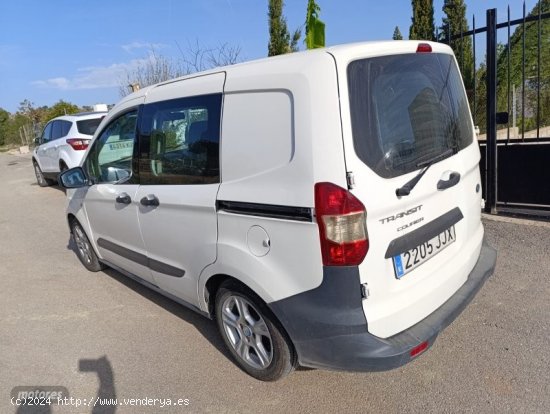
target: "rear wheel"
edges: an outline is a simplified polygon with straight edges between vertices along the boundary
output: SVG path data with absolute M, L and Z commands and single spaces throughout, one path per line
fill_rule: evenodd
M 296 357 L 291 342 L 267 307 L 259 297 L 242 285 L 234 282 L 225 282 L 219 289 L 216 296 L 216 317 L 220 333 L 227 347 L 235 360 L 244 371 L 255 378 L 264 381 L 275 381 L 289 374 L 296 367 Z
M 33 165 L 37 183 L 40 187 L 45 187 L 53 185 L 54 181 L 50 179 L 45 178 L 42 171 L 41 171 L 40 167 L 36 161 L 33 161 Z
M 77 255 L 82 264 L 90 271 L 95 272 L 105 269 L 105 266 L 99 260 L 89 240 L 82 227 L 75 218 L 71 223 L 71 233 L 76 246 Z

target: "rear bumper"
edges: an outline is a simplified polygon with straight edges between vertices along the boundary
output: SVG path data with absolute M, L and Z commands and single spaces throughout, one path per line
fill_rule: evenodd
M 410 351 L 421 343 L 428 341 L 428 347 L 434 343 L 437 335 L 457 317 L 473 298 L 493 272 L 496 262 L 497 252 L 484 240 L 478 260 L 464 285 L 439 308 L 423 320 L 406 330 L 390 338 L 382 339 L 368 333 L 366 320 L 363 311 L 359 285 L 359 276 L 357 267 L 341 268 L 325 267 L 322 285 L 317 288 L 268 305 L 280 320 L 293 342 L 301 365 L 317 368 L 352 371 L 374 371 L 389 370 L 403 365 L 411 361 Z

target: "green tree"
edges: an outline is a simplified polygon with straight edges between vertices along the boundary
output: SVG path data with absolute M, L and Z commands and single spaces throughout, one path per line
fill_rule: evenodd
M 23 144 L 20 133 L 21 128 L 25 127 L 28 128 L 33 124 L 29 118 L 29 117 L 19 112 L 10 115 L 7 111 L 0 109 L 0 145 L 10 145 L 8 146 L 16 145 L 18 146 Z
M 517 124 L 520 136 L 522 127 L 527 131 L 535 129 L 537 122 L 537 90 L 540 85 L 540 105 L 539 109 L 540 121 L 540 126 L 550 126 L 550 19 L 541 19 L 541 52 L 540 79 L 538 67 L 538 22 L 533 22 L 517 26 L 510 39 L 510 43 L 499 48 L 500 52 L 497 56 L 497 111 L 507 111 L 510 105 L 510 126 L 512 122 L 513 106 L 512 97 L 512 90 L 515 86 L 517 100 L 516 104 Z M 550 11 L 550 0 L 540 0 L 529 13 L 529 16 L 538 16 L 540 6 L 542 13 Z M 525 34 L 525 85 L 523 85 L 523 38 Z M 508 91 L 508 57 L 510 61 L 510 91 Z M 525 116 L 521 116 L 524 108 Z
M 42 120 L 43 123 L 47 122 L 52 119 L 59 116 L 71 114 L 79 112 L 80 108 L 78 106 L 60 99 L 59 101 L 46 111 L 46 113 Z
M 320 7 L 316 4 L 315 0 L 308 0 L 306 20 L 305 27 L 305 41 L 307 49 L 311 49 L 323 47 L 325 46 L 325 24 L 319 19 Z
M 414 40 L 435 40 L 434 12 L 433 5 L 433 0 L 412 0 L 412 25 L 410 26 L 409 39 Z
M 18 113 L 28 118 L 29 121 L 34 124 L 38 124 L 42 122 L 47 110 L 47 107 L 35 107 L 35 104 L 27 99 L 24 99 L 19 105 L 17 112 Z
M 392 39 L 395 40 L 403 40 L 403 37 L 398 26 L 396 26 L 394 31 L 393 34 Z
M 0 109 L 0 146 L 4 146 L 6 142 L 7 132 L 8 127 L 10 118 L 10 113 L 5 110 L 1 108 Z
M 298 50 L 298 42 L 301 35 L 300 30 L 296 30 L 291 38 L 290 33 L 288 29 L 286 19 L 283 15 L 283 8 L 284 4 L 283 0 L 269 0 L 268 12 L 269 22 L 269 28 L 270 38 L 268 46 L 268 56 L 273 56 L 293 52 Z
M 446 14 L 442 21 L 440 41 L 449 44 L 449 34 L 452 36 L 469 30 L 466 18 L 466 6 L 463 0 L 445 0 L 442 10 Z M 468 36 L 450 41 L 450 45 L 454 52 L 460 66 L 465 86 L 470 97 L 473 93 L 474 77 L 473 78 L 474 68 L 472 42 L 471 36 Z

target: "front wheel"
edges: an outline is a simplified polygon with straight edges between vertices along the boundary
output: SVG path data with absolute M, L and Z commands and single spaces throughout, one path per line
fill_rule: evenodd
M 104 269 L 105 267 L 100 261 L 82 227 L 76 219 L 73 219 L 70 226 L 73 239 L 76 245 L 76 252 L 78 257 L 81 262 L 89 271 L 96 272 Z
M 215 303 L 216 309 L 216 317 L 220 333 L 226 345 L 234 359 L 243 370 L 255 378 L 264 381 L 275 381 L 289 374 L 296 367 L 296 358 L 294 350 L 290 341 L 272 314 L 260 298 L 244 286 L 234 282 L 226 282 L 218 290 Z
M 41 171 L 40 167 L 36 161 L 33 161 L 33 165 L 37 183 L 40 187 L 45 187 L 53 185 L 54 181 L 50 179 L 45 178 L 42 171 Z

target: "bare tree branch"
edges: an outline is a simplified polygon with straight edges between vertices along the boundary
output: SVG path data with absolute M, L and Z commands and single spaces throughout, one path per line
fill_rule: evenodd
M 183 50 L 176 41 L 176 45 L 181 55 L 181 59 L 179 60 L 161 54 L 153 48 L 149 51 L 148 57 L 138 64 L 135 70 L 126 72 L 126 78 L 121 80 L 119 84 L 119 92 L 121 96 L 128 95 L 131 91 L 130 85 L 137 84 L 141 87 L 145 87 L 154 84 L 189 74 L 221 66 L 231 65 L 241 61 L 241 47 L 239 46 L 222 43 L 215 47 L 206 47 L 200 44 L 196 39 L 194 43 L 188 42 L 187 50 Z

